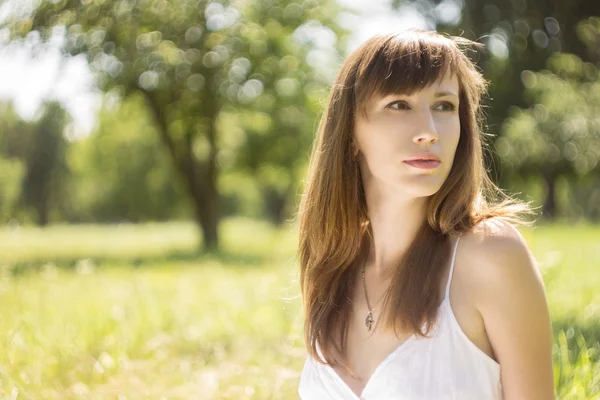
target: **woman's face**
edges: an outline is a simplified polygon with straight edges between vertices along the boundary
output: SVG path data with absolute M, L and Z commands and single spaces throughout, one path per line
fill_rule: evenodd
M 355 137 L 360 153 L 361 173 L 367 187 L 376 181 L 393 190 L 402 190 L 411 197 L 424 197 L 432 195 L 440 189 L 451 169 L 460 134 L 458 83 L 457 77 L 448 74 L 439 81 L 410 96 L 391 95 L 381 98 L 374 98 L 367 106 L 368 121 L 356 112 L 355 127 Z M 404 161 L 421 153 L 433 153 L 442 161 L 437 166 L 429 169 L 419 168 L 408 164 Z

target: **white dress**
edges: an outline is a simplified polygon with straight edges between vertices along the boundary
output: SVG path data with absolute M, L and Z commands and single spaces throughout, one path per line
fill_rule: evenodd
M 455 317 L 449 302 L 449 292 L 459 237 L 454 246 L 449 276 L 444 299 L 439 307 L 438 320 L 430 338 L 411 336 L 390 354 L 385 359 L 376 369 L 359 397 L 352 391 L 331 366 L 322 364 L 307 355 L 301 375 L 298 391 L 302 400 L 448 400 L 502 400 L 503 396 L 500 375 L 500 365 L 475 345 L 462 330 Z M 317 352 L 322 356 L 319 347 Z

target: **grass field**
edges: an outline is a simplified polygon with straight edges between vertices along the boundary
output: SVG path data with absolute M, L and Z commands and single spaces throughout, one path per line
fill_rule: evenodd
M 297 234 L 292 227 L 277 231 L 265 223 L 231 218 L 221 225 L 223 254 L 197 256 L 195 249 L 199 234 L 192 223 L 98 226 L 55 226 L 43 230 L 26 227 L 0 228 L 0 399 L 294 399 L 305 354 L 302 333 L 302 316 L 298 282 L 298 268 L 294 258 Z M 542 266 L 553 325 L 555 386 L 559 399 L 600 399 L 600 227 L 544 225 L 522 231 Z

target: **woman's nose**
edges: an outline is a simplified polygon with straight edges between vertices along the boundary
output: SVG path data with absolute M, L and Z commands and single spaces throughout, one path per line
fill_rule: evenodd
M 424 111 L 421 119 L 421 123 L 415 133 L 413 140 L 416 143 L 428 142 L 434 143 L 438 140 L 438 136 L 436 124 L 433 117 L 431 111 Z

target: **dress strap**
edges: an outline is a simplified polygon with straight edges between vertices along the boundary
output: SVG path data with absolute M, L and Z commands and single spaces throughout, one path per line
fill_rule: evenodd
M 450 285 L 453 275 L 454 266 L 457 248 L 458 248 L 458 243 L 463 234 L 461 232 L 457 239 L 454 246 L 453 251 L 449 274 L 445 292 L 445 298 L 448 298 L 449 296 Z

